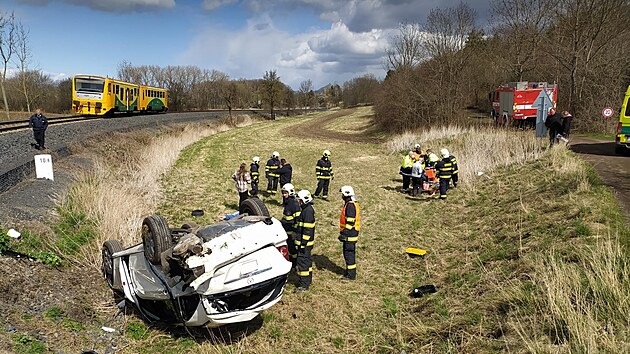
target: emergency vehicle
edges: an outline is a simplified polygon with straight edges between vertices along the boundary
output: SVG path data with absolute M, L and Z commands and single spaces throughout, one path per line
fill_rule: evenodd
M 619 120 L 616 133 L 615 146 L 615 151 L 617 154 L 621 154 L 625 152 L 630 152 L 630 86 L 628 86 L 619 114 Z
M 500 86 L 490 94 L 493 108 L 493 117 L 498 125 L 503 126 L 509 126 L 513 125 L 518 127 L 529 126 L 535 126 L 537 111 L 537 107 L 531 106 L 544 88 L 546 91 L 555 109 L 557 98 L 557 84 L 549 84 L 545 82 L 511 82 Z

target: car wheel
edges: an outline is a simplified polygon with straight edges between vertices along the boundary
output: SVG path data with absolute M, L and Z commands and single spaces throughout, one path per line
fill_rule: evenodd
M 161 253 L 170 248 L 172 243 L 171 238 L 170 230 L 165 219 L 161 216 L 157 215 L 152 215 L 145 218 L 142 225 L 142 232 L 143 246 L 145 257 L 153 264 L 161 264 Z
M 257 198 L 248 198 L 241 203 L 239 210 L 240 214 L 244 214 L 260 216 L 265 216 L 269 217 L 270 215 L 268 210 L 263 201 Z
M 114 267 L 114 261 L 112 255 L 117 252 L 122 251 L 123 249 L 120 243 L 116 240 L 109 240 L 104 242 L 102 249 L 102 272 L 109 286 L 113 288 L 114 282 L 114 273 L 113 275 Z

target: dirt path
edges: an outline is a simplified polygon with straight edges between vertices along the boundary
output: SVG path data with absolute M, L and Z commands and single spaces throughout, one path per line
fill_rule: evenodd
M 592 165 L 602 179 L 605 185 L 609 186 L 613 190 L 615 195 L 621 206 L 625 211 L 628 219 L 630 222 L 630 156 L 622 156 L 614 154 L 614 142 L 609 140 L 605 140 L 586 137 L 575 137 L 571 139 L 570 146 L 571 150 L 579 154 Z
M 353 134 L 337 131 L 327 129 L 327 126 L 339 118 L 354 113 L 355 109 L 343 109 L 338 111 L 321 117 L 306 121 L 306 122 L 286 128 L 285 134 L 293 136 L 306 136 L 312 138 L 316 138 L 338 140 L 350 142 L 375 143 L 383 142 L 383 138 L 378 135 L 373 126 L 362 126 L 356 128 L 356 134 Z

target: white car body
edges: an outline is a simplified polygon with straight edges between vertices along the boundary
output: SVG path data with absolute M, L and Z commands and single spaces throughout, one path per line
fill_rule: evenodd
M 184 258 L 185 266 L 174 271 L 181 271 L 180 276 L 165 272 L 163 266 L 152 264 L 145 256 L 142 243 L 111 254 L 112 277 L 110 285 L 114 291 L 124 293 L 125 299 L 133 304 L 148 320 L 179 324 L 187 326 L 202 326 L 217 327 L 225 324 L 248 321 L 275 304 L 281 299 L 291 265 L 287 258 L 287 235 L 279 221 L 275 218 L 254 216 L 246 216 L 197 229 L 194 234 L 202 240 L 203 252 Z

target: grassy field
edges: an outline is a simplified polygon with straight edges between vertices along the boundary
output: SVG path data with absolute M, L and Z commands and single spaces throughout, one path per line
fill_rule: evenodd
M 262 164 L 275 150 L 293 166 L 293 185 L 313 192 L 316 185 L 315 164 L 324 149 L 330 150 L 335 173 L 329 201 L 315 200 L 316 226 L 313 285 L 308 293 L 293 293 L 295 278 L 291 277 L 282 301 L 250 323 L 211 331 L 180 332 L 148 326 L 135 316 L 126 317 L 127 332 L 119 339 L 121 352 L 268 353 L 392 353 L 480 353 L 506 351 L 521 352 L 625 352 L 629 342 L 630 286 L 626 253 L 630 232 L 614 198 L 584 161 L 561 146 L 547 149 L 529 133 L 449 127 L 370 140 L 370 107 L 253 124 L 203 137 L 162 162 L 159 168 L 140 167 L 137 155 L 96 178 L 87 178 L 71 192 L 63 208 L 83 212 L 97 221 L 97 240 L 85 249 L 82 262 L 98 267 L 100 243 L 111 235 L 137 235 L 123 240 L 128 245 L 138 241 L 139 214 L 156 213 L 166 216 L 172 227 L 192 219 L 190 211 L 204 208 L 205 216 L 193 220 L 199 224 L 214 222 L 219 215 L 236 210 L 238 197 L 230 176 L 241 162 L 249 162 L 252 156 L 260 155 Z M 402 186 L 398 170 L 403 151 L 416 141 L 435 151 L 447 146 L 459 159 L 462 186 L 450 192 L 447 201 L 412 198 L 397 191 Z M 362 208 L 362 229 L 358 246 L 358 281 L 340 281 L 344 266 L 337 226 L 342 203 L 336 191 L 344 184 L 353 185 Z M 439 291 L 418 299 L 407 296 L 415 286 L 434 284 Z M 280 195 L 273 198 L 263 197 L 273 216 L 281 216 Z M 424 258 L 411 258 L 404 253 L 406 247 L 420 247 L 429 251 Z M 151 160 L 166 153 L 166 147 L 141 152 Z M 131 184 L 112 185 L 110 179 Z M 174 140 L 167 140 L 163 146 L 172 146 Z M 125 215 L 136 206 L 134 216 Z M 114 309 L 101 310 L 111 316 Z M 152 177 L 140 183 L 143 175 Z M 110 200 L 103 204 L 93 199 Z

